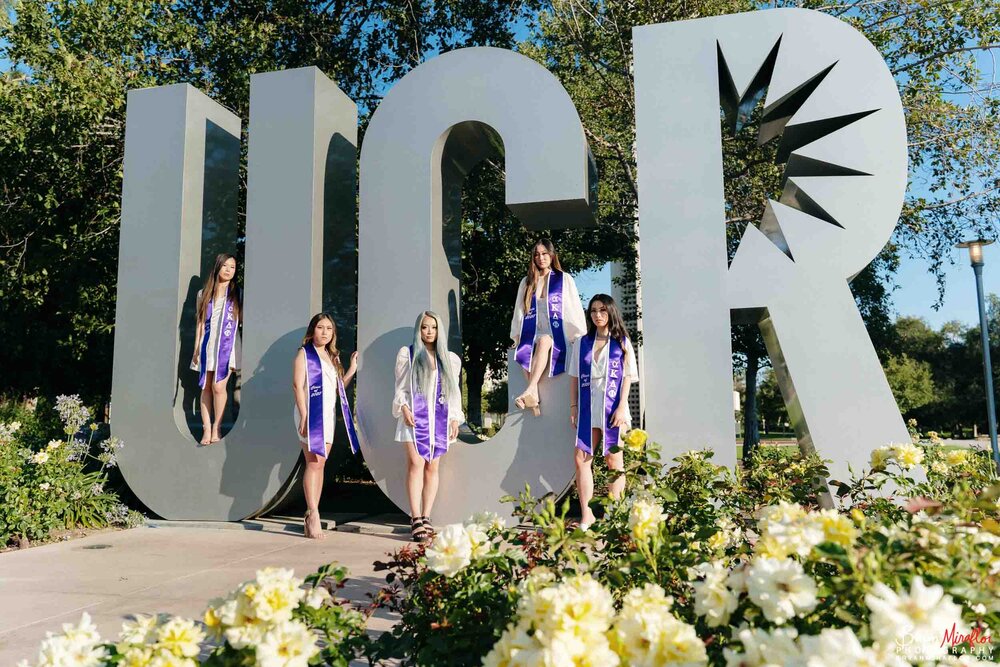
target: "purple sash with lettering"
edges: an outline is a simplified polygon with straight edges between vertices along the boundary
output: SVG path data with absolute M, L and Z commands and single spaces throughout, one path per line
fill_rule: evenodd
M 547 277 L 547 300 L 550 325 L 553 341 L 550 360 L 549 376 L 553 377 L 565 372 L 566 360 L 566 341 L 563 326 L 563 275 L 561 271 L 551 270 Z M 537 323 L 537 310 L 536 295 L 532 294 L 530 306 L 523 319 L 518 346 L 514 358 L 526 371 L 530 371 Z
M 620 392 L 623 380 L 624 364 L 624 346 L 613 338 L 608 340 L 608 361 L 605 379 L 604 413 L 601 424 L 603 449 L 603 454 L 607 455 L 613 447 L 618 445 L 620 427 L 611 427 L 611 419 L 621 400 Z M 576 447 L 593 455 L 591 429 L 593 428 L 591 410 L 591 373 L 593 358 L 593 350 L 596 334 L 588 334 L 579 339 L 580 350 L 579 379 L 579 413 L 577 424 Z
M 307 364 L 307 385 L 308 389 L 307 412 L 309 451 L 320 456 L 326 456 L 324 419 L 323 412 L 323 377 L 322 362 L 316 349 L 312 344 L 307 344 L 302 347 L 305 352 Z M 352 453 L 357 454 L 359 450 L 358 439 L 350 406 L 347 401 L 346 390 L 342 379 L 338 372 L 337 383 L 337 388 L 340 399 L 341 410 L 348 436 L 349 445 Z
M 227 379 L 230 371 L 229 365 L 236 334 L 237 324 L 234 312 L 234 304 L 228 299 L 229 287 L 227 286 L 225 295 L 219 342 L 216 360 L 216 366 L 214 383 L 222 382 Z M 199 386 L 204 388 L 206 380 L 206 373 L 208 346 L 211 330 L 211 323 L 214 297 L 208 302 L 200 353 Z
M 310 343 L 302 346 L 305 353 L 307 368 L 307 418 L 308 448 L 311 453 L 321 456 L 326 457 L 323 400 L 323 376 L 322 363 L 318 353 L 313 345 Z
M 410 345 L 410 383 L 413 408 L 415 443 L 418 454 L 427 461 L 432 461 L 446 452 L 448 448 L 449 411 L 447 399 L 442 386 L 440 368 L 436 374 L 436 405 L 430 406 L 425 397 L 414 385 L 414 377 L 413 368 L 414 354 L 413 347 Z M 430 431 L 431 421 L 433 417 L 434 433 L 432 439 Z M 439 358 L 438 363 L 447 363 Z

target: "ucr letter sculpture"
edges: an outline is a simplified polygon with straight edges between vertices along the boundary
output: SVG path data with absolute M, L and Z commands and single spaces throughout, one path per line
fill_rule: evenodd
M 643 254 L 642 281 L 645 294 L 645 381 L 651 407 L 646 424 L 670 454 L 709 445 L 721 464 L 734 465 L 730 323 L 733 317 L 750 317 L 760 325 L 800 446 L 833 460 L 832 476 L 843 479 L 849 463 L 859 469 L 873 447 L 910 439 L 847 283 L 884 247 L 898 219 L 906 183 L 906 136 L 903 113 L 895 82 L 878 52 L 861 34 L 843 22 L 817 12 L 790 9 L 759 12 L 634 28 L 634 40 L 640 219 Z M 780 140 L 779 160 L 785 163 L 783 192 L 778 201 L 770 201 L 759 227 L 748 226 L 730 267 L 727 262 L 720 113 L 732 124 L 767 91 L 759 140 Z

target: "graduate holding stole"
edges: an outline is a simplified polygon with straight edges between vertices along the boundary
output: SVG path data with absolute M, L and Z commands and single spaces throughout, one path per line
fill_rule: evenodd
M 221 425 L 227 401 L 227 382 L 232 370 L 238 368 L 236 339 L 241 317 L 241 295 L 236 278 L 236 260 L 233 255 L 224 253 L 216 256 L 212 272 L 197 296 L 196 338 L 191 368 L 199 373 L 199 385 L 202 389 L 200 396 L 200 408 L 203 425 L 203 435 L 199 444 L 206 445 L 221 441 Z
M 620 311 L 612 297 L 600 293 L 592 298 L 588 307 L 589 321 L 587 334 L 577 340 L 571 356 L 568 373 L 578 381 L 570 383 L 571 401 L 570 420 L 576 431 L 575 440 L 576 483 L 582 510 L 581 528 L 585 530 L 595 521 L 589 503 L 594 494 L 593 485 L 592 460 L 599 450 L 611 471 L 624 470 L 622 451 L 610 451 L 619 445 L 619 438 L 632 426 L 628 403 L 628 395 L 632 383 L 639 379 L 634 351 L 628 337 Z M 618 498 L 624 489 L 625 478 L 619 475 L 610 485 L 609 495 Z
M 357 352 L 352 353 L 350 366 L 345 373 L 339 358 L 336 326 L 330 314 L 319 313 L 310 320 L 302 346 L 296 355 L 293 366 L 294 418 L 299 439 L 306 461 L 306 468 L 303 478 L 303 490 L 307 507 L 304 519 L 304 532 L 306 537 L 322 539 L 323 532 L 318 510 L 324 475 L 324 467 L 333 441 L 336 423 L 336 410 L 338 403 L 345 423 L 350 449 L 355 454 L 359 452 L 358 440 L 346 390 L 357 370 Z
M 397 419 L 396 441 L 403 443 L 407 458 L 407 489 L 411 510 L 411 534 L 414 541 L 426 542 L 433 530 L 430 519 L 438 487 L 440 457 L 447 452 L 449 444 L 457 438 L 459 425 L 464 420 L 459 383 L 461 359 L 447 349 L 447 337 L 441 317 L 430 311 L 424 311 L 418 316 L 414 328 L 412 345 L 400 347 L 395 364 L 395 390 L 391 412 Z
M 550 378 L 559 375 L 566 371 L 570 346 L 587 329 L 578 291 L 572 276 L 563 272 L 555 248 L 550 240 L 544 238 L 534 245 L 526 276 L 520 283 L 511 324 L 510 335 L 514 343 L 515 357 L 524 370 L 528 383 L 526 390 L 514 400 L 519 409 L 531 408 L 536 416 L 540 414 L 538 384 L 548 367 Z

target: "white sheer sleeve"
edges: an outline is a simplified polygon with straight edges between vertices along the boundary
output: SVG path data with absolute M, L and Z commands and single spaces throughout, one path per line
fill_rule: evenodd
M 624 348 L 625 355 L 624 366 L 624 376 L 635 382 L 639 382 L 638 368 L 633 347 L 630 339 L 626 338 Z
M 453 370 L 453 377 L 455 378 L 457 386 L 453 388 L 449 402 L 449 419 L 458 421 L 460 424 L 465 422 L 465 417 L 462 405 L 461 384 L 460 378 L 462 365 L 461 360 L 454 352 L 449 352 L 449 355 Z
M 398 352 L 395 365 L 395 390 L 392 405 L 392 416 L 398 418 L 402 416 L 402 406 L 411 407 L 410 382 L 410 367 L 409 348 L 404 346 Z
M 570 344 L 568 361 L 567 366 L 567 373 L 572 377 L 579 377 L 579 354 L 580 338 Z
M 563 316 L 567 342 L 572 342 L 587 332 L 587 325 L 586 318 L 575 281 L 569 273 L 564 273 L 563 288 Z
M 513 314 L 511 322 L 510 335 L 511 339 L 516 343 L 518 342 L 525 313 L 524 310 L 524 304 L 526 285 L 526 278 L 522 278 L 519 286 Z

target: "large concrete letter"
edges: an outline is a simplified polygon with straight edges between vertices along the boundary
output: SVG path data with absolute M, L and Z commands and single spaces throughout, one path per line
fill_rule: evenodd
M 712 445 L 721 463 L 734 464 L 730 314 L 749 316 L 760 323 L 801 446 L 834 460 L 833 475 L 844 476 L 848 464 L 862 465 L 872 447 L 909 438 L 847 283 L 867 265 L 886 243 L 898 218 L 906 183 L 906 132 L 897 86 L 877 50 L 848 24 L 817 12 L 783 9 L 635 28 L 634 36 L 641 241 L 645 258 L 642 271 L 643 291 L 658 298 L 643 311 L 647 391 L 653 405 L 647 416 L 648 429 L 672 452 Z M 720 113 L 742 113 L 767 90 L 759 141 L 779 140 L 779 161 L 785 163 L 783 195 L 769 204 L 759 227 L 749 225 L 731 265 L 727 270 Z
M 192 435 L 182 390 L 193 345 L 193 330 L 177 323 L 193 321 L 193 294 L 205 269 L 202 237 L 215 239 L 219 249 L 235 247 L 235 189 L 239 155 L 240 119 L 189 86 L 181 85 L 130 92 L 128 103 L 113 384 L 114 432 L 128 443 L 121 457 L 121 468 L 131 488 L 151 510 L 168 519 L 236 520 L 261 512 L 276 498 L 293 475 L 300 451 L 292 425 L 291 362 L 309 317 L 320 308 L 321 294 L 324 183 L 330 150 L 356 145 L 356 106 L 314 67 L 253 76 L 252 80 L 241 402 L 238 418 L 221 443 L 201 448 Z M 202 234 L 202 224 L 212 219 L 201 203 L 220 189 L 233 191 L 221 218 L 232 221 L 225 233 Z M 204 178 L 216 134 L 219 138 L 224 182 Z M 331 161 L 353 171 L 353 162 Z
M 394 359 L 399 348 L 411 342 L 413 323 L 421 309 L 434 309 L 451 323 L 451 348 L 460 353 L 460 267 L 457 239 L 444 224 L 456 214 L 464 174 L 484 156 L 502 149 L 506 167 L 506 203 L 528 228 L 539 229 L 594 224 L 591 188 L 594 178 L 581 122 L 568 95 L 552 74 L 524 56 L 490 47 L 451 51 L 416 68 L 391 89 L 373 117 L 362 146 L 359 239 L 359 349 L 362 353 L 358 385 L 358 409 L 364 456 L 378 484 L 398 506 L 408 511 L 404 481 L 406 454 L 394 440 L 395 420 L 391 415 Z M 500 432 L 486 443 L 455 443 L 441 462 L 441 487 L 434 514 L 437 522 L 458 521 L 477 510 L 510 511 L 497 501 L 504 493 L 518 493 L 528 482 L 535 494 L 563 491 L 572 479 L 573 432 L 569 424 L 568 388 L 566 374 L 542 382 L 543 415 L 540 419 L 512 411 Z M 518 396 L 526 383 L 517 364 L 509 364 L 510 397 Z M 497 304 L 497 308 L 512 309 L 512 304 Z

